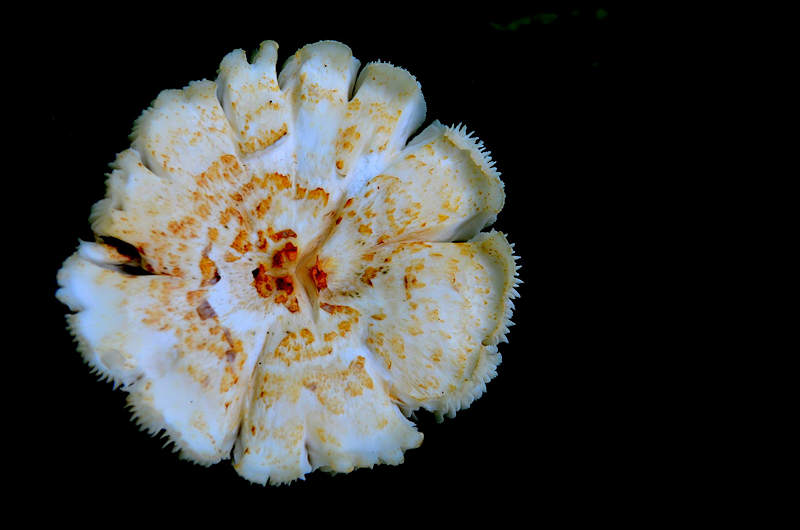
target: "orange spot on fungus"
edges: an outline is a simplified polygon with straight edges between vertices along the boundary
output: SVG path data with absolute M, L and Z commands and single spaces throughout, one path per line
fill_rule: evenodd
M 267 270 L 263 264 L 259 264 L 258 271 L 253 283 L 260 297 L 266 298 L 270 296 L 271 292 L 276 288 L 272 277 L 267 274 Z
M 285 276 L 281 276 L 275 277 L 275 286 L 278 291 L 284 292 L 288 295 L 293 293 L 294 288 L 293 283 L 292 277 L 287 275 Z
M 297 297 L 293 296 L 289 298 L 288 303 L 285 304 L 286 308 L 292 313 L 298 312 L 299 308 Z
M 320 267 L 319 256 L 317 256 L 315 265 L 310 269 L 310 275 L 318 291 L 327 288 L 327 273 Z
M 202 280 L 201 285 L 206 286 L 215 284 L 220 278 L 215 263 L 209 258 L 207 256 L 203 256 L 200 261 L 199 267 L 201 272 Z
M 202 290 L 195 290 L 187 292 L 186 297 L 188 304 L 195 305 L 201 302 L 204 298 L 206 291 L 201 289 Z
M 307 199 L 311 200 L 314 199 L 323 201 L 323 205 L 327 206 L 329 195 L 323 188 L 316 188 L 308 192 Z
M 371 267 L 367 267 L 361 277 L 361 281 L 369 286 L 373 285 L 371 280 L 379 273 L 379 269 Z
M 283 239 L 289 238 L 293 238 L 297 237 L 296 233 L 292 229 L 287 229 L 274 233 L 270 230 L 269 236 L 273 241 L 277 242 Z
M 230 247 L 242 254 L 249 252 L 252 246 L 248 238 L 248 233 L 241 229 L 237 235 Z
M 347 314 L 356 314 L 357 312 L 356 310 L 348 306 L 329 304 L 324 302 L 320 304 L 320 308 L 330 314 L 342 313 Z
M 264 179 L 264 183 L 271 182 L 279 190 L 286 189 L 291 187 L 291 182 L 288 176 L 275 172 L 266 174 Z
M 258 236 L 257 247 L 258 249 L 263 251 L 267 249 L 268 243 L 264 233 L 263 230 L 258 230 L 257 235 Z
M 256 207 L 256 214 L 259 219 L 263 218 L 266 213 L 269 209 L 271 205 L 271 195 L 258 203 Z
M 272 266 L 275 268 L 282 268 L 286 263 L 295 261 L 297 259 L 298 249 L 293 243 L 288 242 L 273 255 Z

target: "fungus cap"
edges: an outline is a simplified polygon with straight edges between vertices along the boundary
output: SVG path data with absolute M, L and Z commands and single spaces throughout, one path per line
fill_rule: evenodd
M 408 416 L 419 408 L 450 417 L 482 394 L 501 360 L 497 345 L 506 339 L 518 282 L 513 247 L 500 231 L 480 231 L 494 222 L 504 203 L 503 184 L 486 149 L 463 126 L 447 127 L 435 121 L 408 141 L 425 119 L 426 107 L 419 83 L 409 72 L 381 61 L 361 66 L 346 45 L 331 40 L 307 45 L 291 56 L 277 73 L 277 43 L 265 41 L 250 63 L 241 49 L 223 57 L 216 81 L 198 80 L 179 90 L 164 90 L 134 124 L 131 147 L 118 154 L 108 178 L 106 197 L 94 205 L 89 219 L 97 241 L 82 242 L 58 272 L 58 299 L 69 307 L 68 327 L 89 367 L 125 391 L 136 422 L 153 434 L 163 431 L 183 457 L 207 466 L 231 457 L 240 476 L 259 484 L 291 482 L 316 469 L 343 472 L 380 463 L 399 464 L 405 450 L 419 446 L 423 437 Z

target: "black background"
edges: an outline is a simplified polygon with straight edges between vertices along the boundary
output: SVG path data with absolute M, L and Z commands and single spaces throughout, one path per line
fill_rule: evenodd
M 347 14 L 320 14 L 299 3 L 290 10 L 219 5 L 176 17 L 133 7 L 124 13 L 66 11 L 48 13 L 47 23 L 31 36 L 39 60 L 40 118 L 49 149 L 41 161 L 50 169 L 47 208 L 53 220 L 47 250 L 40 255 L 42 298 L 38 323 L 49 345 L 33 422 L 31 438 L 43 445 L 28 487 L 34 492 L 74 487 L 85 502 L 114 499 L 147 520 L 141 506 L 169 505 L 179 498 L 199 512 L 244 514 L 250 505 L 269 525 L 271 511 L 301 508 L 311 512 L 319 499 L 353 499 L 337 505 L 343 518 L 356 506 L 369 505 L 409 511 L 421 520 L 428 505 L 447 512 L 548 514 L 564 520 L 613 509 L 626 499 L 612 494 L 622 479 L 618 455 L 634 441 L 620 435 L 623 424 L 636 420 L 621 411 L 622 396 L 616 375 L 621 363 L 607 329 L 592 316 L 607 312 L 615 290 L 607 276 L 617 250 L 617 227 L 623 222 L 616 197 L 625 184 L 611 164 L 620 92 L 613 64 L 615 11 L 593 7 L 502 10 L 482 10 L 468 14 L 431 15 L 418 8 L 403 17 L 351 7 Z M 91 205 L 105 195 L 105 174 L 116 153 L 126 148 L 132 123 L 162 89 L 182 87 L 194 79 L 214 79 L 221 58 L 236 47 L 250 52 L 268 38 L 279 43 L 279 63 L 304 44 L 328 38 L 346 43 L 363 64 L 377 58 L 407 68 L 421 84 L 430 120 L 466 124 L 489 148 L 506 185 L 506 204 L 495 225 L 516 244 L 522 282 L 508 344 L 499 345 L 504 359 L 486 394 L 455 418 L 439 424 L 426 412 L 417 413 L 417 426 L 426 437 L 420 448 L 406 452 L 406 463 L 333 476 L 318 471 L 289 486 L 263 488 L 238 477 L 228 461 L 206 469 L 183 461 L 135 426 L 124 406 L 124 394 L 89 374 L 64 326 L 65 307 L 55 300 L 55 273 L 80 240 L 93 239 L 87 220 Z

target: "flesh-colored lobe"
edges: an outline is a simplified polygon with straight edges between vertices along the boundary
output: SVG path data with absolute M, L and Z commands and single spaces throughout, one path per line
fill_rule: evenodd
M 510 246 L 500 233 L 491 232 L 464 243 L 431 243 L 413 242 L 382 245 L 376 249 L 370 261 L 356 270 L 329 270 L 326 299 L 337 299 L 337 293 L 359 292 L 360 296 L 353 298 L 353 307 L 371 318 L 366 320 L 366 342 L 369 350 L 390 374 L 391 392 L 398 404 L 408 411 L 421 407 L 442 414 L 449 414 L 466 407 L 484 391 L 485 385 L 495 374 L 495 369 L 500 360 L 496 345 L 507 333 L 510 299 L 514 294 L 516 268 Z
M 348 206 L 344 207 L 330 237 L 321 248 L 320 254 L 323 259 L 334 258 L 338 255 L 358 255 L 374 247 L 393 242 L 412 241 L 447 241 L 455 239 L 469 239 L 488 223 L 492 222 L 502 207 L 504 196 L 502 182 L 477 144 L 470 142 L 461 129 L 450 129 L 434 123 L 413 140 L 380 174 L 372 178 Z
M 200 290 L 188 281 L 163 275 L 131 276 L 85 258 L 86 251 L 78 251 L 59 272 L 59 299 L 78 312 L 70 317 L 70 327 L 79 341 L 81 351 L 91 366 L 120 384 L 129 392 L 129 402 L 142 426 L 154 432 L 163 428 L 185 455 L 199 462 L 212 463 L 225 458 L 232 447 L 244 400 L 244 393 L 264 338 L 264 333 L 254 322 L 266 323 L 264 317 L 231 304 L 226 292 L 232 287 L 224 282 Z M 83 243 L 84 248 L 95 244 Z
M 144 267 L 153 272 L 190 279 L 207 279 L 205 269 L 199 265 L 207 256 L 208 242 L 242 249 L 250 244 L 243 230 L 246 226 L 246 219 L 225 192 L 225 188 L 240 189 L 244 180 L 244 169 L 233 155 L 222 155 L 201 172 L 192 178 L 193 186 L 187 191 L 182 183 L 155 175 L 142 163 L 139 153 L 133 150 L 126 150 L 118 156 L 108 182 L 107 197 L 95 205 L 92 212 L 93 229 L 98 235 L 114 237 L 130 244 L 140 253 Z
M 257 243 L 251 224 L 250 204 L 257 193 L 257 179 L 238 158 L 233 133 L 216 97 L 214 82 L 194 82 L 182 90 L 163 91 L 137 121 L 134 128 L 132 148 L 119 154 L 107 183 L 107 197 L 94 206 L 91 218 L 93 229 L 98 235 L 111 236 L 131 244 L 140 252 L 144 266 L 152 272 L 197 280 L 203 273 L 198 264 L 208 253 L 209 243 L 229 250 L 213 259 L 216 263 L 237 261 Z
M 276 73 L 277 45 L 274 41 L 264 41 L 250 65 L 243 50 L 236 50 L 226 55 L 221 63 L 217 82 L 217 93 L 235 134 L 238 148 L 241 153 L 246 155 L 263 150 L 289 134 L 292 123 L 291 108 L 279 87 Z
M 211 164 L 225 155 L 237 156 L 235 136 L 216 96 L 216 83 L 209 81 L 197 81 L 180 90 L 168 90 L 161 92 L 152 105 L 137 120 L 134 126 L 132 147 L 140 154 L 144 165 L 160 177 L 179 181 L 188 191 L 194 183 L 194 178 L 208 169 Z
M 348 47 L 340 43 L 325 41 L 305 46 L 288 59 L 279 76 L 280 85 L 291 101 L 294 115 L 297 168 L 297 183 L 308 190 L 323 188 L 332 194 L 331 198 L 335 203 L 342 191 L 342 184 L 335 174 L 335 148 L 339 125 L 344 116 L 359 64 Z
M 391 401 L 367 350 L 358 344 L 358 337 L 351 332 L 359 325 L 360 313 L 349 306 L 330 306 L 320 312 L 319 320 L 312 326 L 309 322 L 287 323 L 287 329 L 267 345 L 254 375 L 253 394 L 234 453 L 236 470 L 243 476 L 257 483 L 278 483 L 291 481 L 319 468 L 344 472 L 382 462 L 399 464 L 406 449 L 418 446 L 422 437 Z
M 356 83 L 354 96 L 348 103 L 336 140 L 336 160 L 335 165 L 337 173 L 351 180 L 348 184 L 351 189 L 357 189 L 388 165 L 397 152 L 401 150 L 410 136 L 421 124 L 425 116 L 425 105 L 419 84 L 406 70 L 384 63 L 369 63 L 360 73 Z

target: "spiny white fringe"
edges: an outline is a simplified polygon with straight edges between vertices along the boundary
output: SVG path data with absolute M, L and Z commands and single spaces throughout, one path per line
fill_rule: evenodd
M 495 168 L 495 162 L 492 158 L 491 153 L 484 144 L 484 142 L 474 135 L 474 132 L 468 132 L 466 125 L 460 123 L 445 127 L 449 137 L 461 148 L 470 152 L 474 161 L 483 169 L 486 174 L 499 179 L 501 173 Z
M 208 467 L 230 457 L 229 453 L 214 459 L 209 459 L 190 450 L 179 434 L 168 426 L 161 417 L 148 406 L 140 403 L 134 393 L 130 393 L 127 397 L 127 407 L 131 413 L 131 418 L 141 430 L 146 431 L 149 435 L 165 439 L 162 449 L 172 444 L 171 452 L 178 453 L 180 458 L 202 466 Z

